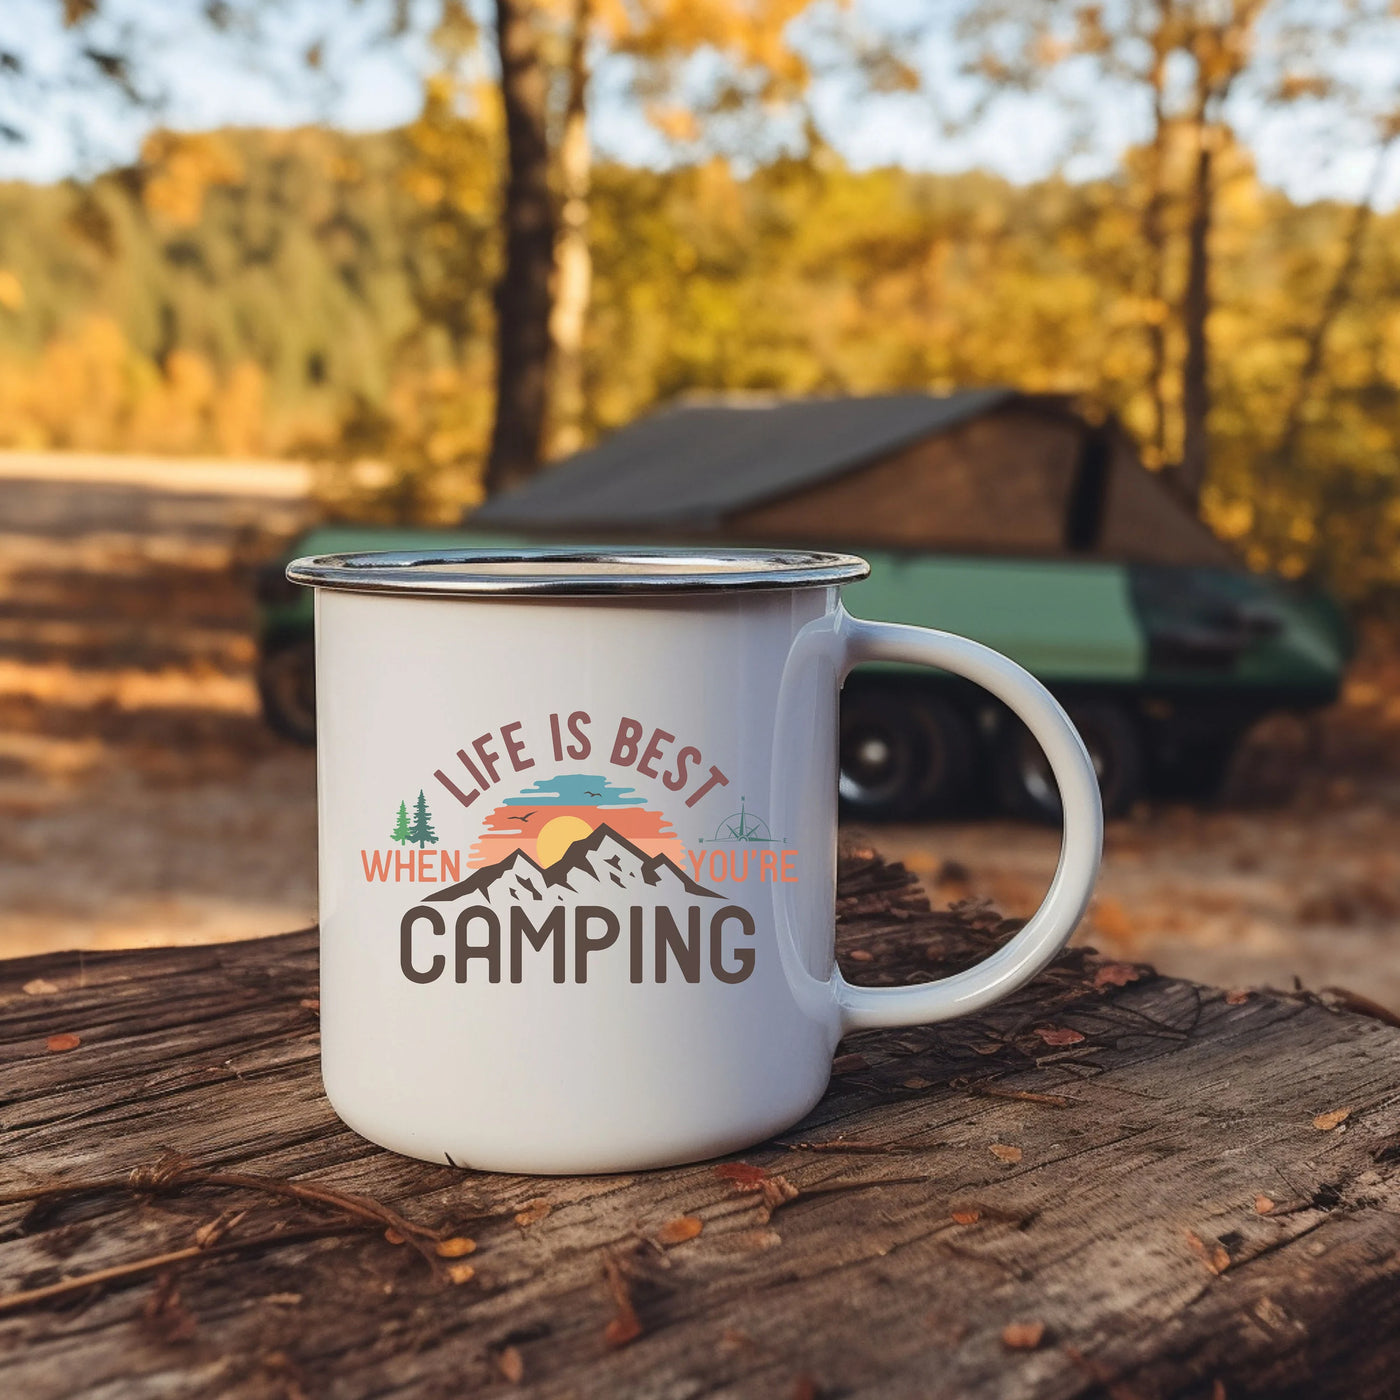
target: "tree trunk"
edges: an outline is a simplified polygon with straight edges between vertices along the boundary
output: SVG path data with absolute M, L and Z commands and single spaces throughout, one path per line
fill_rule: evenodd
M 1254 30 L 1269 0 L 1228 0 L 1228 19 L 1197 28 L 1190 45 L 1196 64 L 1196 101 L 1192 120 L 1197 139 L 1188 237 L 1188 273 L 1181 314 L 1186 341 L 1182 394 L 1183 444 L 1179 481 L 1189 501 L 1198 508 L 1209 469 L 1210 355 L 1208 324 L 1212 310 L 1211 241 L 1215 207 L 1215 157 L 1226 135 L 1225 110 L 1233 85 L 1249 62 Z
M 505 248 L 504 267 L 494 295 L 497 315 L 497 399 L 485 484 L 490 495 L 523 483 L 538 469 L 547 398 L 554 229 L 548 178 L 547 78 L 540 56 L 529 0 L 496 0 L 497 34 L 508 151 L 508 169 L 502 215 Z
M 1183 446 L 1179 481 L 1190 503 L 1198 507 L 1208 468 L 1208 419 L 1210 407 L 1208 322 L 1211 310 L 1210 241 L 1213 218 L 1214 180 L 1213 175 L 1214 133 L 1205 114 L 1200 115 L 1197 128 L 1198 144 L 1192 186 L 1192 200 L 1188 236 L 1188 273 L 1181 314 L 1186 341 L 1182 394 Z
M 1166 300 L 1167 255 L 1165 225 L 1167 148 L 1169 131 L 1165 92 L 1170 43 L 1166 32 L 1171 18 L 1172 0 L 1159 0 L 1153 59 L 1149 75 L 1153 109 L 1153 131 L 1150 147 L 1149 194 L 1142 221 L 1143 238 L 1149 260 L 1147 290 L 1150 307 L 1146 324 L 1149 356 L 1149 389 L 1152 414 L 1150 443 L 1153 465 L 1160 466 L 1167 461 L 1168 445 L 1166 386 L 1168 343 L 1168 314 Z
M 591 291 L 592 265 L 588 239 L 589 203 L 591 188 L 591 151 L 587 127 L 587 92 L 589 77 L 587 46 L 592 0 L 576 0 L 569 56 L 569 85 L 560 161 L 563 202 L 555 260 L 555 299 L 551 326 L 554 354 L 551 453 L 559 457 L 578 450 L 583 442 L 584 389 L 583 384 L 583 343 Z

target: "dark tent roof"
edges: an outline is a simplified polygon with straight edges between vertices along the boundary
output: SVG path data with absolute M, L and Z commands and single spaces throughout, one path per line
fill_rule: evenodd
M 472 522 L 511 528 L 600 526 L 714 527 L 729 515 L 837 475 L 1022 397 L 1010 389 L 984 389 L 946 395 L 908 394 L 863 397 L 691 401 L 654 412 L 539 475 L 521 488 L 490 500 L 472 515 Z

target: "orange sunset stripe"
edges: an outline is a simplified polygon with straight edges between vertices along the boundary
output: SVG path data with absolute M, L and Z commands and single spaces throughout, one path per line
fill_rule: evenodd
M 663 813 L 637 806 L 559 805 L 542 802 L 527 821 L 521 819 L 533 809 L 521 804 L 499 806 L 485 818 L 482 833 L 467 855 L 467 863 L 473 867 L 494 864 L 519 848 L 535 859 L 539 834 L 547 823 L 564 816 L 574 817 L 593 828 L 605 823 L 614 831 L 650 856 L 664 855 L 679 863 L 685 848 Z

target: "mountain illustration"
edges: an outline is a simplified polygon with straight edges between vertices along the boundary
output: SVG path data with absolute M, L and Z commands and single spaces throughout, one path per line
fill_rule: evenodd
M 566 893 L 577 895 L 600 894 L 615 889 L 641 889 L 652 894 L 673 894 L 720 898 L 719 893 L 699 885 L 664 855 L 650 856 L 603 823 L 588 836 L 574 842 L 559 860 L 544 868 L 519 848 L 499 862 L 479 868 L 468 878 L 425 897 L 430 901 L 451 902 L 475 893 L 492 903 L 562 902 Z

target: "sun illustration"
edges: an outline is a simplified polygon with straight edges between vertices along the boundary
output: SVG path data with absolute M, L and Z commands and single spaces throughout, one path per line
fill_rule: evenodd
M 576 815 L 568 814 L 553 818 L 545 823 L 538 834 L 535 859 L 541 866 L 548 867 L 560 859 L 575 841 L 589 836 L 595 828 L 589 822 Z
M 566 773 L 535 781 L 485 814 L 476 840 L 466 859 L 474 869 L 497 863 L 520 850 L 545 869 L 559 860 L 573 843 L 589 836 L 602 824 L 649 856 L 664 854 L 676 863 L 684 858 L 684 847 L 663 811 L 657 810 L 635 789 L 619 786 L 600 774 Z

